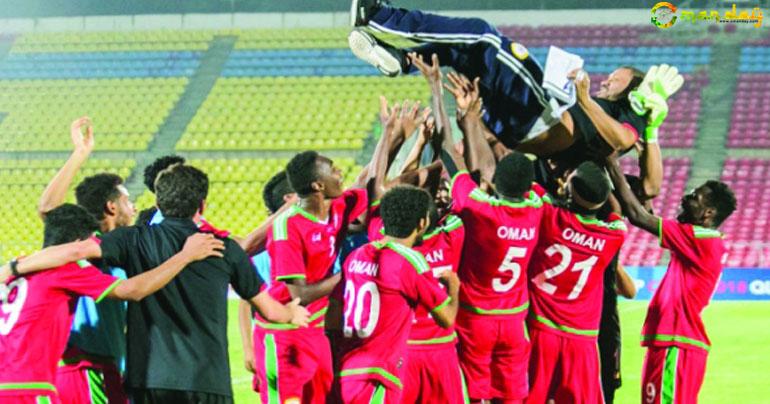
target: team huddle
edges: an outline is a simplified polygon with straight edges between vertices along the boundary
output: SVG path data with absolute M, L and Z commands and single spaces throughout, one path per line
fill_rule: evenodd
M 556 99 L 541 87 L 542 69 L 522 45 L 505 38 L 483 20 L 452 18 L 389 7 L 375 0 L 353 0 L 349 43 L 354 54 L 389 76 L 420 71 L 432 92 L 431 106 L 380 99 L 381 134 L 371 160 L 347 190 L 333 160 L 312 150 L 299 153 L 264 186 L 263 197 L 270 216 L 247 236 L 237 237 L 205 220 L 208 176 L 176 155 L 160 158 L 145 169 L 145 184 L 156 197 L 156 206 L 137 215 L 121 178 L 107 172 L 84 179 L 75 189 L 77 204 L 64 203 L 66 192 L 95 145 L 90 119 L 77 119 L 70 129 L 75 151 L 41 195 L 38 211 L 44 223 L 44 249 L 0 267 L 0 403 L 233 403 L 227 341 L 227 289 L 240 296 L 239 319 L 246 368 L 254 374 L 253 387 L 264 403 L 611 403 L 614 388 L 606 388 L 604 362 L 597 344 L 607 288 L 618 294 L 634 286 L 617 261 L 627 231 L 623 215 L 634 225 L 656 235 L 672 256 L 666 274 L 652 299 L 642 332 L 642 345 L 647 348 L 640 392 L 642 403 L 696 403 L 710 344 L 700 316 L 718 282 L 725 250 L 718 227 L 737 208 L 734 194 L 723 182 L 708 181 L 683 197 L 677 219 L 655 217 L 650 208 L 664 178 L 657 132 L 668 111 L 666 100 L 682 86 L 682 76 L 669 65 L 654 66 L 645 74 L 631 67 L 618 67 L 591 97 L 588 73 L 572 72 L 576 100 Z M 639 154 L 640 177 L 624 175 L 617 157 L 633 149 Z M 383 32 L 417 41 L 416 48 L 400 49 L 378 38 Z M 444 104 L 444 89 L 455 99 L 456 132 Z M 444 75 L 439 62 L 455 69 Z

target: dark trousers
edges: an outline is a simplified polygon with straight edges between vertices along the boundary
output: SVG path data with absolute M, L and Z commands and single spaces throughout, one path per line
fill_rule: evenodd
M 383 7 L 372 17 L 366 28 L 386 44 L 389 38 L 395 37 L 408 39 L 420 45 L 404 51 L 416 52 L 429 62 L 432 54 L 437 54 L 442 66 L 450 66 L 470 79 L 480 77 L 480 90 L 484 103 L 485 113 L 484 118 L 486 126 L 506 145 L 513 147 L 524 139 L 536 121 L 548 107 L 550 98 L 542 87 L 543 69 L 537 61 L 529 55 L 525 47 L 503 36 L 492 26 L 482 19 L 448 17 L 411 10 Z
M 130 392 L 130 402 L 133 404 L 233 404 L 233 398 L 229 396 L 200 392 L 160 389 L 132 389 Z

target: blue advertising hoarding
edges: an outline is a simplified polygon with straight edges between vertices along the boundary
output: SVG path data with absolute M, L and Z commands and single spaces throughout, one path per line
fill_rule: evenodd
M 713 300 L 770 300 L 770 269 L 762 268 L 725 268 L 714 295 Z M 636 300 L 646 300 L 650 299 L 665 273 L 666 267 L 626 267 L 626 271 L 633 278 L 638 290 Z

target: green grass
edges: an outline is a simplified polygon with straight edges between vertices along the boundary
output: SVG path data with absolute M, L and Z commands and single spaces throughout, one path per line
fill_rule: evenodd
M 770 302 L 714 302 L 704 311 L 704 320 L 712 342 L 712 348 L 709 355 L 705 381 L 699 397 L 700 404 L 738 403 L 742 404 L 763 403 L 770 401 L 770 334 Z M 621 404 L 640 404 L 640 375 L 644 351 L 639 345 L 639 333 L 646 313 L 647 301 L 622 301 L 619 306 L 623 336 L 622 367 L 623 385 L 617 393 L 615 402 Z M 258 403 L 258 397 L 251 389 L 251 375 L 243 367 L 243 355 L 236 321 L 237 301 L 230 301 L 229 333 L 233 386 L 236 403 Z

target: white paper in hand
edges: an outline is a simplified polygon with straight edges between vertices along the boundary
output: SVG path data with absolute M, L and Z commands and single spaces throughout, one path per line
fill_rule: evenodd
M 565 103 L 571 105 L 575 103 L 576 96 L 574 83 L 567 78 L 568 73 L 575 69 L 583 68 L 584 60 L 578 55 L 570 53 L 560 48 L 554 46 L 550 46 L 546 62 L 543 80 L 543 87 L 548 91 L 550 95 Z

